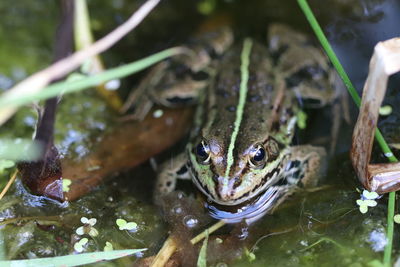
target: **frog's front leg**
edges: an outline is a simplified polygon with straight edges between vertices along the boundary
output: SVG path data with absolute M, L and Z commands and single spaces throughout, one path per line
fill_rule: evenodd
M 123 107 L 121 112 L 126 112 L 130 107 L 134 106 L 134 113 L 132 117 L 135 119 L 143 119 L 154 103 L 169 107 L 186 106 L 189 104 L 195 104 L 201 91 L 207 86 L 214 73 L 215 62 L 218 57 L 223 54 L 233 41 L 233 34 L 230 28 L 225 27 L 221 27 L 210 33 L 202 34 L 192 39 L 183 47 L 189 52 L 185 54 L 179 55 L 163 61 L 154 66 L 141 82 L 136 90 L 131 93 Z
M 211 75 L 208 72 L 208 70 L 202 70 L 198 72 L 194 72 L 182 62 L 178 59 L 161 62 L 154 67 L 152 69 L 140 83 L 138 87 L 130 94 L 121 111 L 126 112 L 130 107 L 134 106 L 134 112 L 131 118 L 138 120 L 142 120 L 150 110 L 155 103 L 167 107 L 175 107 L 191 105 L 197 102 L 198 96 L 201 90 L 206 86 Z
M 186 166 L 187 160 L 187 155 L 184 153 L 182 153 L 172 159 L 165 162 L 161 165 L 158 176 L 156 181 L 154 193 L 154 197 L 155 203 L 159 203 L 159 199 L 163 196 L 175 190 L 177 179 L 190 179 L 190 174 Z
M 282 184 L 273 188 L 278 192 L 277 195 L 276 205 L 268 212 L 273 213 L 279 206 L 283 202 L 300 188 L 307 188 L 316 186 L 318 180 L 325 171 L 326 151 L 323 147 L 318 147 L 309 145 L 291 146 L 287 164 L 286 165 Z
M 285 171 L 286 175 L 286 180 L 289 185 L 295 185 L 301 187 L 307 187 L 314 186 L 318 183 L 318 179 L 325 170 L 326 156 L 326 151 L 323 147 L 319 147 L 308 145 L 302 145 L 298 146 L 291 147 L 291 152 L 289 158 L 289 162 L 287 166 L 287 171 Z

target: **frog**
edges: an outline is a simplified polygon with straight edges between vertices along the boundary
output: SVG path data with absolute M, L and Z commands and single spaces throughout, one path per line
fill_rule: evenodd
M 149 110 L 153 102 L 171 107 L 189 104 L 197 104 L 192 127 L 185 150 L 174 158 L 162 164 L 156 182 L 154 195 L 157 203 L 165 195 L 175 191 L 178 179 L 187 179 L 191 181 L 206 200 L 206 205 L 212 217 L 233 223 L 245 220 L 249 223 L 272 211 L 298 188 L 315 185 L 320 175 L 326 152 L 324 148 L 310 145 L 292 145 L 299 113 L 302 112 L 299 99 L 309 102 L 311 106 L 317 108 L 333 103 L 338 99 L 340 83 L 337 74 L 320 48 L 313 45 L 308 36 L 295 30 L 285 24 L 276 23 L 269 25 L 266 44 L 249 37 L 237 42 L 230 27 L 224 27 L 212 33 L 198 37 L 186 46 L 194 52 L 190 57 L 182 56 L 162 62 L 153 68 L 130 100 L 138 104 L 139 119 Z

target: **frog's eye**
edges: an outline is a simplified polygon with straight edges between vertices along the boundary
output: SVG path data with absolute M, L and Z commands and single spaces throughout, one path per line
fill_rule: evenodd
M 210 161 L 210 151 L 209 146 L 205 143 L 207 142 L 203 141 L 197 145 L 195 149 L 195 152 L 200 163 L 204 164 L 208 164 Z
M 251 167 L 260 167 L 264 165 L 266 161 L 266 152 L 263 146 L 260 145 L 256 147 L 255 153 L 254 153 L 249 161 Z

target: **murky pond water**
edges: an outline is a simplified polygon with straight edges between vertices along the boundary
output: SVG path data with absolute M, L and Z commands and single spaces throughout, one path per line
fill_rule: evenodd
M 356 189 L 360 188 L 348 157 L 352 125 L 343 125 L 335 154 L 329 160 L 327 174 L 322 177 L 318 187 L 310 191 L 301 191 L 291 197 L 272 215 L 267 215 L 249 227 L 242 225 L 228 226 L 216 233 L 217 238 L 210 238 L 208 257 L 210 266 L 247 266 L 251 263 L 257 266 L 315 266 L 364 266 L 373 260 L 381 260 L 385 242 L 386 210 L 386 196 L 379 200 L 377 207 L 372 208 L 365 214 L 361 214 L 355 202 L 360 196 Z M 111 242 L 115 249 L 147 247 L 148 251 L 137 257 L 147 257 L 156 253 L 168 235 L 168 229 L 174 229 L 177 235 L 196 234 L 212 222 L 210 218 L 198 214 L 195 203 L 182 204 L 182 216 L 169 216 L 167 224 L 159 209 L 152 202 L 152 186 L 156 175 L 148 162 L 139 167 L 116 175 L 76 201 L 62 204 L 43 198 L 29 195 L 18 180 L 4 199 L 0 201 L 0 230 L 4 233 L 7 259 L 16 259 L 63 255 L 73 252 L 73 243 L 80 238 L 75 232 L 81 225 L 81 217 L 97 218 L 95 226 L 99 234 L 91 239 L 85 251 L 103 250 L 106 242 Z M 309 2 L 356 88 L 360 91 L 367 75 L 369 58 L 376 42 L 400 35 L 400 3 L 395 0 L 342 0 L 316 1 Z M 6 90 L 16 82 L 51 63 L 54 28 L 58 20 L 56 4 L 52 1 L 18 3 L 3 1 L 0 5 L 1 20 L 0 35 L 0 90 Z M 184 41 L 207 16 L 199 14 L 196 5 L 199 1 L 165 0 L 140 27 L 104 55 L 106 66 L 113 66 L 128 62 Z M 61 104 L 57 133 L 57 145 L 66 157 L 82 158 L 90 151 L 94 140 L 108 128 L 115 116 L 93 92 L 84 92 L 76 97 L 67 95 Z M 216 13 L 226 13 L 231 17 L 238 36 L 249 35 L 260 39 L 264 38 L 267 24 L 276 21 L 287 23 L 299 30 L 311 34 L 308 24 L 295 1 L 269 1 L 228 0 L 216 2 Z M 89 2 L 94 33 L 99 38 L 125 20 L 138 5 L 137 1 L 114 0 Z M 35 113 L 25 108 L 0 130 L 1 137 L 30 137 L 34 131 Z M 380 124 L 394 143 L 398 143 L 398 84 L 394 76 L 386 100 L 394 109 L 393 114 L 382 119 Z M 125 95 L 140 80 L 141 74 L 122 80 L 121 95 Z M 329 128 L 326 116 L 308 124 L 313 132 Z M 138 226 L 130 230 L 120 231 L 115 224 L 117 218 L 123 218 L 128 222 L 135 222 Z M 185 264 L 196 262 L 198 249 L 188 249 L 182 252 Z M 132 257 L 114 261 L 115 266 L 126 266 L 136 259 Z M 167 159 L 183 146 L 182 145 L 163 153 L 157 160 Z M 0 174 L 0 185 L 4 184 L 9 173 L 4 172 Z M 315 142 L 313 134 L 305 133 L 304 140 Z M 358 110 L 350 103 L 353 121 Z M 400 255 L 395 242 L 393 253 L 395 259 Z M 376 158 L 384 159 L 377 149 Z M 81 118 L 90 118 L 90 124 Z M 182 237 L 182 244 L 188 240 Z

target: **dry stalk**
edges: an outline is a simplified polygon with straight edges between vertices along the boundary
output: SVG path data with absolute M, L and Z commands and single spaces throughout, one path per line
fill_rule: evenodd
M 150 266 L 153 267 L 161 267 L 165 266 L 165 265 L 177 248 L 177 243 L 173 236 L 171 236 L 164 242 L 163 246 L 157 254 Z M 226 224 L 226 222 L 222 220 L 221 220 L 216 223 L 195 237 L 190 241 L 192 245 L 194 245 L 199 242 L 203 239 L 208 235 L 217 230 Z

